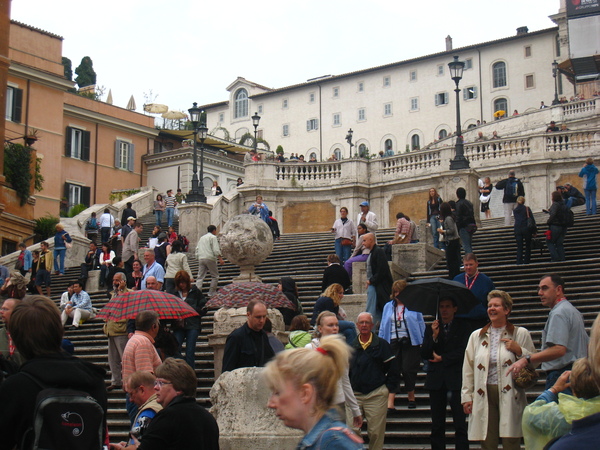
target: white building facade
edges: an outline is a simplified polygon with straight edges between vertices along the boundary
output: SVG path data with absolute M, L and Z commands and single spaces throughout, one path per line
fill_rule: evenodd
M 256 111 L 261 118 L 257 135 L 268 142 L 272 151 L 281 144 L 287 157 L 292 153 L 303 155 L 307 161 L 314 155 L 318 161 L 326 160 L 334 154 L 341 160 L 360 152 L 373 155 L 383 151 L 395 155 L 423 148 L 454 133 L 456 126 L 456 102 L 455 85 L 448 72 L 448 64 L 456 54 L 465 65 L 459 96 L 462 130 L 478 125 L 477 121 L 493 122 L 495 111 L 503 110 L 510 117 L 516 109 L 520 113 L 539 108 L 542 101 L 549 106 L 554 96 L 553 60 L 561 61 L 561 55 L 567 56 L 567 40 L 558 38 L 559 28 L 552 28 L 532 33 L 520 28 L 515 36 L 452 50 L 451 38 L 446 38 L 448 51 L 336 76 L 329 76 L 278 89 L 270 89 L 240 77 L 227 87 L 230 94 L 228 101 L 204 106 L 209 127 L 224 127 L 236 140 L 246 133 L 254 133 L 251 117 Z M 558 92 L 569 89 L 564 95 L 571 95 L 570 86 L 559 73 Z M 345 139 L 349 129 L 353 130 L 353 147 L 352 152 Z

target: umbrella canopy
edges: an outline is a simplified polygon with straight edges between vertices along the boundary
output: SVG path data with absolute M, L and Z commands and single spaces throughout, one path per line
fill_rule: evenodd
M 168 105 L 150 103 L 152 104 L 145 104 L 144 107 L 144 111 L 154 114 L 166 113 L 168 110 Z
M 135 319 L 138 313 L 145 310 L 151 310 L 156 311 L 161 319 L 182 319 L 198 315 L 194 308 L 175 296 L 162 291 L 150 290 L 141 290 L 128 292 L 118 296 L 109 301 L 101 310 L 98 314 L 97 317 L 109 320 Z
M 135 110 L 136 108 L 136 103 L 134 99 L 133 95 L 132 95 L 126 107 L 127 110 Z
M 457 314 L 465 314 L 471 311 L 474 307 L 480 303 L 473 293 L 464 285 L 458 282 L 452 281 L 442 278 L 431 278 L 417 280 L 408 284 L 406 288 L 400 293 L 399 298 L 409 310 L 417 311 L 427 315 L 437 316 L 439 300 L 442 298 L 449 297 L 454 299 L 458 307 Z
M 219 307 L 233 308 L 246 307 L 251 300 L 260 300 L 265 303 L 268 307 L 275 308 L 287 308 L 296 310 L 296 306 L 280 291 L 273 285 L 257 282 L 244 282 L 240 283 L 232 283 L 220 289 L 206 304 L 206 308 L 221 308 Z
M 187 119 L 188 115 L 186 113 L 179 111 L 168 111 L 164 113 L 161 116 L 166 119 L 173 120 Z

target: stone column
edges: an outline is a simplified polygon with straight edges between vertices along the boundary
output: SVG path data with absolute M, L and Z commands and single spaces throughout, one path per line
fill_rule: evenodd
M 456 188 L 463 187 L 466 191 L 466 199 L 470 201 L 473 205 L 474 213 L 476 223 L 480 228 L 481 224 L 479 212 L 481 207 L 480 206 L 478 186 L 479 175 L 475 170 L 470 169 L 463 171 L 454 171 L 446 172 L 441 178 L 444 185 L 444 195 L 441 197 L 446 201 L 453 200 L 457 201 L 456 192 Z
M 178 206 L 179 216 L 179 234 L 185 235 L 190 242 L 189 246 L 190 250 L 195 249 L 199 239 L 207 232 L 207 228 L 210 224 L 212 206 L 204 203 L 186 203 Z

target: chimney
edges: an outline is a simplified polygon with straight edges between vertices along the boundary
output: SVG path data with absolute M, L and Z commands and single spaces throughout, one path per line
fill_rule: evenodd
M 526 26 L 521 27 L 517 28 L 517 36 L 523 35 L 528 33 L 528 27 Z
M 449 35 L 445 38 L 446 46 L 446 51 L 450 51 L 454 49 L 453 48 L 452 39 L 450 35 Z

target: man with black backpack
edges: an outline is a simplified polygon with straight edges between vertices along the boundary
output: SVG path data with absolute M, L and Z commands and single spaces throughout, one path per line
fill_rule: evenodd
M 517 203 L 517 198 L 521 196 L 525 197 L 524 187 L 521 181 L 515 177 L 515 170 L 510 170 L 508 174 L 508 178 L 500 181 L 494 187 L 499 190 L 504 190 L 503 202 L 504 206 L 504 217 L 505 219 L 504 226 L 510 226 L 512 213 Z
M 58 306 L 47 297 L 36 295 L 27 297 L 15 306 L 10 318 L 9 331 L 16 346 L 26 360 L 18 373 L 6 379 L 0 386 L 0 450 L 18 449 L 41 448 L 84 450 L 101 449 L 107 441 L 106 415 L 107 405 L 106 391 L 104 380 L 106 370 L 61 351 L 63 332 Z

